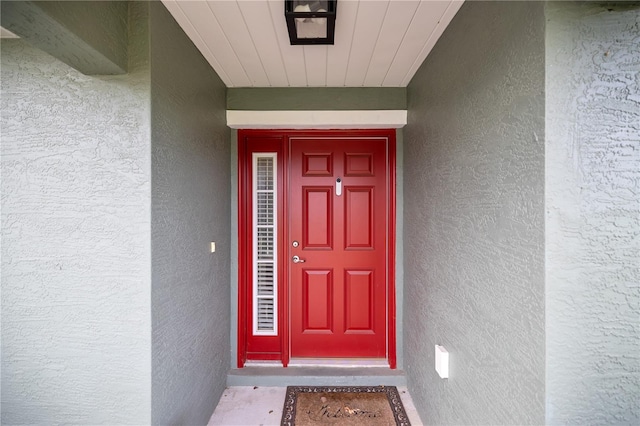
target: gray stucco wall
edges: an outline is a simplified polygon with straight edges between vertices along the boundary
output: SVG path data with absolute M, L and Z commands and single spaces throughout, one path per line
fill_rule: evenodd
M 425 424 L 544 424 L 545 375 L 544 302 L 544 2 L 468 2 L 464 4 L 408 87 L 409 123 L 404 132 L 404 280 L 405 366 L 410 393 Z M 440 379 L 434 368 L 434 347 L 438 343 L 450 352 L 450 379 Z
M 226 375 L 229 369 L 230 289 L 230 136 L 225 117 L 226 87 L 159 1 L 150 4 L 151 28 L 152 142 L 152 337 L 152 403 L 154 424 L 206 424 L 226 384 Z M 216 241 L 216 253 L 209 253 L 210 241 Z
M 550 2 L 547 6 L 546 73 L 546 160 L 547 322 L 546 333 L 547 355 L 547 424 L 640 424 L 640 198 L 640 3 L 612 4 Z
M 132 52 L 128 76 L 88 77 L 20 40 L 1 40 L 1 115 L 2 297 L 2 424 L 148 424 L 151 419 L 151 314 L 150 243 L 150 195 L 149 78 L 147 40 L 136 32 L 131 38 Z M 145 23 L 134 18 L 138 29 Z

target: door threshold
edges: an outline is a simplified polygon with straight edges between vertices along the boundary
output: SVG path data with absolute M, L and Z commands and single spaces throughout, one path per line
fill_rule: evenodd
M 278 367 L 282 368 L 283 366 L 282 361 L 264 361 L 252 360 L 248 360 L 244 363 L 245 367 Z
M 290 367 L 321 367 L 344 368 L 353 368 L 369 367 L 390 368 L 388 360 L 384 359 L 360 358 L 291 358 L 288 365 Z

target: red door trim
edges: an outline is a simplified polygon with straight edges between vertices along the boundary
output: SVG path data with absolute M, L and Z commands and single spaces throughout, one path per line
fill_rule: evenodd
M 246 344 L 247 294 L 247 273 L 246 275 L 247 267 L 246 239 L 247 227 L 247 202 L 246 197 L 248 192 L 246 189 L 248 185 L 247 178 L 248 167 L 246 165 L 246 144 L 238 131 L 238 141 L 237 145 L 238 153 L 238 162 L 237 166 L 238 174 L 238 235 L 238 306 L 237 353 L 237 364 L 238 368 L 242 368 L 246 361 L 246 355 L 247 351 Z
M 387 265 L 388 329 L 387 356 L 391 369 L 397 369 L 396 340 L 395 250 L 396 238 L 396 133 L 394 129 L 352 130 L 250 130 L 240 129 L 238 133 L 238 295 L 237 366 L 242 369 L 247 360 L 247 335 L 249 328 L 247 306 L 248 289 L 250 284 L 247 272 L 251 249 L 247 243 L 249 216 L 248 207 L 249 187 L 247 159 L 247 138 L 254 136 L 271 137 L 281 137 L 283 141 L 281 153 L 284 165 L 289 164 L 288 140 L 290 136 L 299 136 L 374 137 L 386 137 L 388 141 L 387 147 L 388 151 L 388 192 L 389 198 L 387 215 L 389 223 L 387 247 L 388 252 Z M 279 300 L 280 306 L 288 308 L 280 310 L 280 329 L 282 358 L 283 366 L 287 366 L 290 360 L 288 331 L 290 323 L 289 314 L 289 291 L 286 287 L 280 293 Z M 289 188 L 289 177 L 288 168 L 284 167 L 282 178 L 284 187 Z M 284 283 L 288 283 L 288 268 L 280 268 L 283 274 L 282 278 Z M 283 226 L 283 241 L 288 241 L 288 226 Z M 281 204 L 286 212 L 288 208 L 287 197 L 284 197 Z

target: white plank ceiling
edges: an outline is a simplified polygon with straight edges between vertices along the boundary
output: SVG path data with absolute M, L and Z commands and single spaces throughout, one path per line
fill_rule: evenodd
M 162 0 L 169 11 L 228 87 L 406 87 L 462 4 L 464 0 L 338 0 L 335 37 L 335 45 L 313 46 L 290 46 L 284 15 L 284 0 Z

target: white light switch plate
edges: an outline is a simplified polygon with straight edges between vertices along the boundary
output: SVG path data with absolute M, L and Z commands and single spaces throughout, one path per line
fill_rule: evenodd
M 210 245 L 210 252 L 213 253 L 215 252 L 216 248 L 216 244 L 215 242 L 211 242 Z

